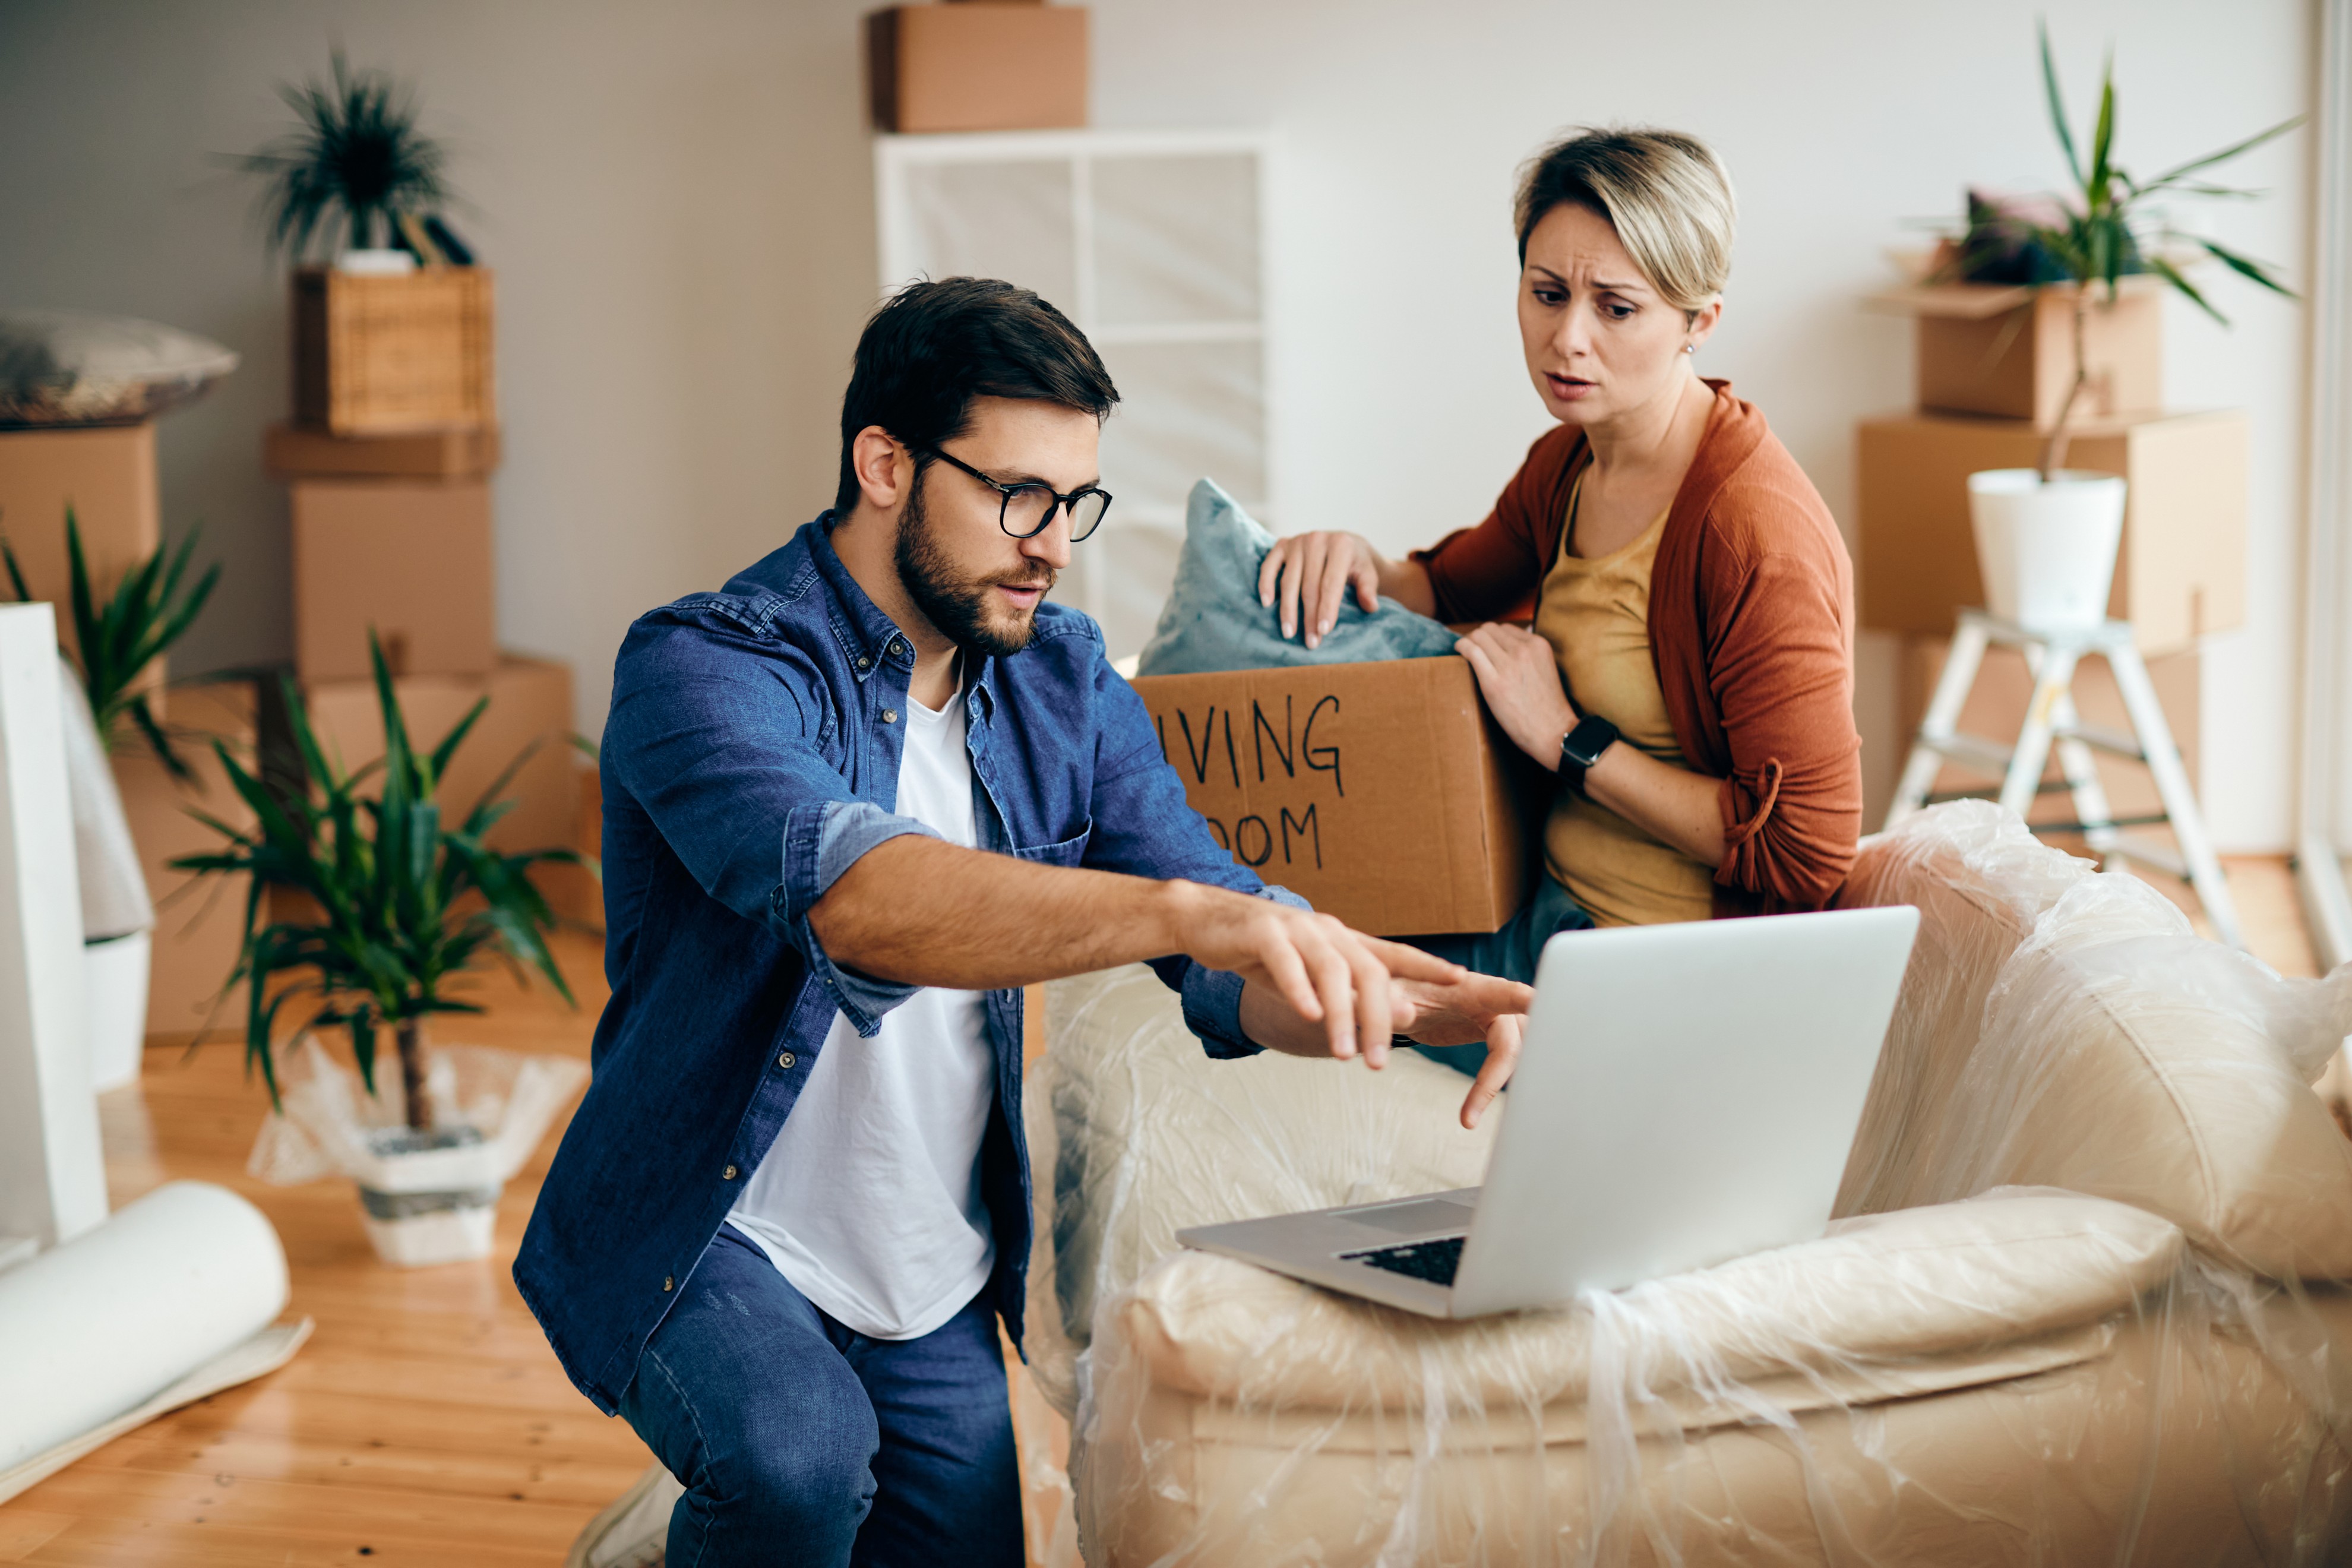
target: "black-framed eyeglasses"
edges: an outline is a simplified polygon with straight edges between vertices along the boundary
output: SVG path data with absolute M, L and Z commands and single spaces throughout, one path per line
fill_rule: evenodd
M 1059 510 L 1067 508 L 1073 543 L 1086 540 L 1099 526 L 1113 499 L 1109 493 L 1095 486 L 1063 494 L 1038 481 L 1005 486 L 939 447 L 922 449 L 928 455 L 940 458 L 1001 494 L 1000 524 L 1005 533 L 1017 539 L 1031 539 L 1045 531 Z

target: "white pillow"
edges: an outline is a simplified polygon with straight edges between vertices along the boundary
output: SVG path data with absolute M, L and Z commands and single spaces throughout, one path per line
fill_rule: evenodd
M 212 341 L 152 321 L 66 310 L 0 311 L 0 427 L 129 423 L 143 419 L 196 395 L 238 364 L 238 355 Z

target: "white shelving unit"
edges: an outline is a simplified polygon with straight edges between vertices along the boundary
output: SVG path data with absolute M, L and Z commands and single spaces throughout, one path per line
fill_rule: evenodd
M 1150 635 L 1174 574 L 1187 492 L 1200 477 L 1213 478 L 1263 521 L 1278 515 L 1267 383 L 1265 137 L 1260 132 L 1077 131 L 877 137 L 875 150 L 880 283 L 887 293 L 919 277 L 992 276 L 1029 287 L 1073 319 L 1099 352 L 1123 397 L 1102 437 L 1102 483 L 1117 499 L 1099 532 L 1078 548 L 1062 595 L 1102 622 L 1113 658 L 1136 652 Z

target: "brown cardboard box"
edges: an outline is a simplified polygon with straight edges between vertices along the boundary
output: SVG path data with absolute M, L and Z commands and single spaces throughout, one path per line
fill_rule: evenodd
M 394 674 L 486 676 L 498 663 L 493 580 L 493 540 L 488 487 L 475 481 L 306 480 L 291 486 L 296 667 L 305 685 L 367 678 L 371 673 L 367 633 L 375 629 Z
M 153 425 L 143 423 L 132 426 L 0 431 L 0 534 L 5 534 L 35 597 L 56 604 L 60 637 L 69 648 L 73 640 L 65 516 L 68 504 L 73 508 L 91 574 L 103 592 L 156 551 L 161 539 Z M 0 580 L 0 594 L 13 601 L 14 587 Z
M 992 3 L 898 5 L 873 13 L 866 19 L 866 62 L 871 111 L 874 127 L 884 132 L 925 132 L 1081 127 L 1087 123 L 1088 12 L 1080 5 Z
M 2073 333 L 2074 289 L 2065 285 L 2032 289 L 1999 285 L 1953 284 L 1915 288 L 1879 297 L 1878 303 L 1916 315 L 1917 404 L 1923 411 L 1960 413 L 2024 420 L 2046 428 L 2054 423 L 2074 373 Z M 2111 417 L 2155 410 L 2162 406 L 2160 286 L 2152 278 L 2124 279 L 2113 303 L 2097 289 L 2084 323 L 2084 357 L 2090 374 L 2074 415 Z
M 478 700 L 487 697 L 490 702 L 457 752 L 439 795 L 446 821 L 462 820 L 503 771 L 530 749 L 504 792 L 517 806 L 491 828 L 487 842 L 506 853 L 572 845 L 579 803 L 572 728 L 571 677 L 567 665 L 508 653 L 487 678 L 411 676 L 395 680 L 394 690 L 413 743 L 424 751 L 436 746 Z M 383 736 L 376 694 L 372 679 L 307 684 L 304 695 L 310 720 L 323 751 L 346 770 L 355 769 L 383 755 Z
M 1988 650 L 1958 726 L 1961 731 L 2006 746 L 2014 742 L 2023 721 L 2034 683 L 2020 649 L 1996 647 Z M 2199 739 L 2201 716 L 2200 655 L 2190 649 L 2147 660 L 2149 675 L 2193 787 L 2199 778 Z M 1946 637 L 1915 637 L 1903 641 L 1898 693 L 1900 732 L 1906 752 L 1931 698 L 1949 647 Z M 2150 816 L 2163 810 L 2147 767 L 2094 750 L 2093 756 L 2112 812 L 2118 817 Z M 2111 672 L 2104 659 L 2093 657 L 2080 663 L 2072 691 L 2082 722 L 2119 733 L 2131 729 Z M 2038 796 L 2028 820 L 2047 823 L 2075 819 L 2072 798 L 2060 789 Z M 1931 789 L 1936 793 L 1999 787 L 1975 771 L 1947 766 Z M 2063 780 L 2053 753 L 2044 781 L 2054 784 Z
M 1492 931 L 1516 913 L 1527 889 L 1531 842 L 1523 824 L 1517 751 L 1486 716 L 1470 667 L 1457 657 L 1139 679 L 1135 681 L 1192 805 L 1235 859 L 1360 930 L 1381 936 Z
M 394 435 L 344 437 L 281 422 L 269 427 L 265 437 L 265 468 L 279 479 L 378 478 L 438 479 L 481 478 L 496 470 L 502 455 L 500 431 L 494 423 L 475 429 L 433 430 Z
M 556 864 L 539 867 L 533 879 L 558 919 L 601 932 L 604 926 L 602 883 L 598 875 L 589 865 L 574 866 Z M 598 772 L 593 765 L 575 770 L 577 797 L 571 847 L 592 864 L 601 856 L 601 791 Z
M 256 735 L 256 690 L 249 679 L 184 685 L 174 695 L 173 728 L 184 735 L 181 754 L 196 777 L 191 784 L 176 782 L 142 739 L 125 739 L 112 758 L 112 768 L 156 911 L 146 1028 L 151 1043 L 184 1044 L 211 1019 L 216 1030 L 235 1035 L 243 1029 L 244 987 L 221 994 L 239 953 L 247 887 L 246 878 L 196 879 L 167 867 L 173 858 L 215 849 L 223 841 L 216 832 L 187 814 L 192 807 L 241 830 L 252 827 L 254 816 L 230 785 L 206 736 L 220 735 L 242 765 L 251 769 Z
M 2243 624 L 2249 437 L 2242 413 L 2217 412 L 2084 422 L 2072 441 L 2066 467 L 2124 475 L 2129 485 L 2123 540 L 2108 613 L 2133 621 L 2139 648 L 2147 657 L 2188 648 L 2206 635 Z M 1949 635 L 1959 609 L 1983 604 L 1966 489 L 1967 475 L 1983 469 L 2032 467 L 2043 437 L 2025 422 L 1916 414 L 1866 421 L 1858 427 L 1859 595 L 1863 626 L 1906 634 Z

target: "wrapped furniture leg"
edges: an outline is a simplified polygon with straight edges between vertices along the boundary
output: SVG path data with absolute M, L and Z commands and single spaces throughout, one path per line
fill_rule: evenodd
M 1073 1467 L 1082 1543 L 1096 1568 L 1129 1563 L 2326 1563 L 2352 1549 L 2352 1389 L 2341 1369 L 2351 1347 L 2352 1154 L 2306 1082 L 2346 1031 L 2345 982 L 2292 982 L 2205 942 L 2153 890 L 2037 845 L 2014 818 L 1969 802 L 1929 812 L 1864 845 L 1849 901 L 1919 905 L 1924 924 L 1829 1237 L 1545 1312 L 1454 1324 L 1416 1319 L 1167 1245 L 1177 1226 L 1475 1182 L 1485 1159 L 1450 1124 L 1458 1087 L 1298 1062 L 1250 1085 L 1200 1058 L 1170 1008 L 1152 1021 L 1117 976 L 1064 983 L 1050 1005 L 1051 1053 L 1032 1082 L 1032 1126 L 1052 1137 L 1054 1181 L 1040 1183 L 1040 1233 L 1055 1245 L 1032 1284 L 1039 1384 L 1076 1409 Z M 1381 1192 L 1352 1184 L 1386 1164 L 1402 1179 Z M 1334 1115 L 1331 1094 L 1366 1102 Z

